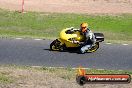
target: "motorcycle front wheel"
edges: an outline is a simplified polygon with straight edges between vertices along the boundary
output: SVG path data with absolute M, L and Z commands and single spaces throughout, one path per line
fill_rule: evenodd
M 50 50 L 55 51 L 63 51 L 65 47 L 64 48 L 64 43 L 62 46 L 61 43 L 58 39 L 54 40 L 50 45 Z

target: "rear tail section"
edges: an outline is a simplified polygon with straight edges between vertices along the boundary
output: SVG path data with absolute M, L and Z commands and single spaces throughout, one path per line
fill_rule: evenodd
M 95 37 L 97 42 L 101 42 L 104 41 L 104 34 L 102 33 L 94 33 Z

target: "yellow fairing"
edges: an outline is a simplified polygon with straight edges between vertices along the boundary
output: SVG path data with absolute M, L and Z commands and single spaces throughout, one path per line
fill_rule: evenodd
M 66 47 L 78 47 L 80 45 L 72 43 L 70 40 L 67 39 L 74 38 L 76 39 L 74 40 L 81 41 L 83 40 L 83 36 L 79 34 L 81 33 L 78 31 L 77 31 L 72 34 L 66 34 L 66 31 L 70 29 L 64 29 L 60 32 L 60 36 L 59 40 L 61 43 L 66 45 Z

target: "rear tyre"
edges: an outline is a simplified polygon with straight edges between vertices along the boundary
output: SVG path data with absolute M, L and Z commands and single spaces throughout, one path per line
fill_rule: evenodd
M 97 50 L 99 47 L 99 42 L 96 42 L 94 47 L 93 45 L 87 52 L 91 53 L 97 51 Z

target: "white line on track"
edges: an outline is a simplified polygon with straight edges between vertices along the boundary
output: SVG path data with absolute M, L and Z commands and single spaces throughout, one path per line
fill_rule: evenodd
M 58 68 L 59 69 L 64 69 L 69 67 L 44 67 L 46 68 L 50 68 L 54 69 Z M 30 66 L 33 67 L 38 68 L 42 68 L 44 66 Z M 77 68 L 70 68 L 73 69 L 79 69 L 79 67 Z M 81 67 L 84 69 L 91 69 L 89 68 L 85 68 Z M 103 70 L 102 68 L 101 70 Z
M 83 68 L 82 66 L 82 69 L 86 69 L 89 70 L 91 68 Z M 74 69 L 79 69 L 79 67 L 77 68 L 71 68 Z
M 18 40 L 23 39 L 21 38 L 15 38 Z
M 37 41 L 39 41 L 44 39 L 33 39 Z M 15 38 L 18 40 L 24 39 L 22 38 Z M 106 43 L 104 44 L 110 45 L 113 43 Z M 129 44 L 123 44 L 121 45 L 127 46 Z
M 121 45 L 127 46 L 129 44 L 123 44 Z
M 65 69 L 69 67 L 50 67 L 40 66 L 32 66 L 30 67 L 36 68 L 40 68 L 44 67 L 44 68 L 57 69 L 57 68 L 60 69 Z M 88 68 L 80 67 L 83 69 L 87 70 L 94 69 L 92 68 Z M 72 68 L 70 66 L 69 68 L 73 69 L 77 70 L 75 69 L 79 69 L 79 65 L 78 67 Z M 107 70 L 105 69 L 95 69 L 98 70 Z M 124 70 L 118 69 L 118 71 L 122 71 Z M 112 71 L 116 71 L 114 70 L 109 70 Z
M 36 40 L 43 40 L 41 39 L 33 39 Z
M 109 45 L 113 43 L 105 43 Z

